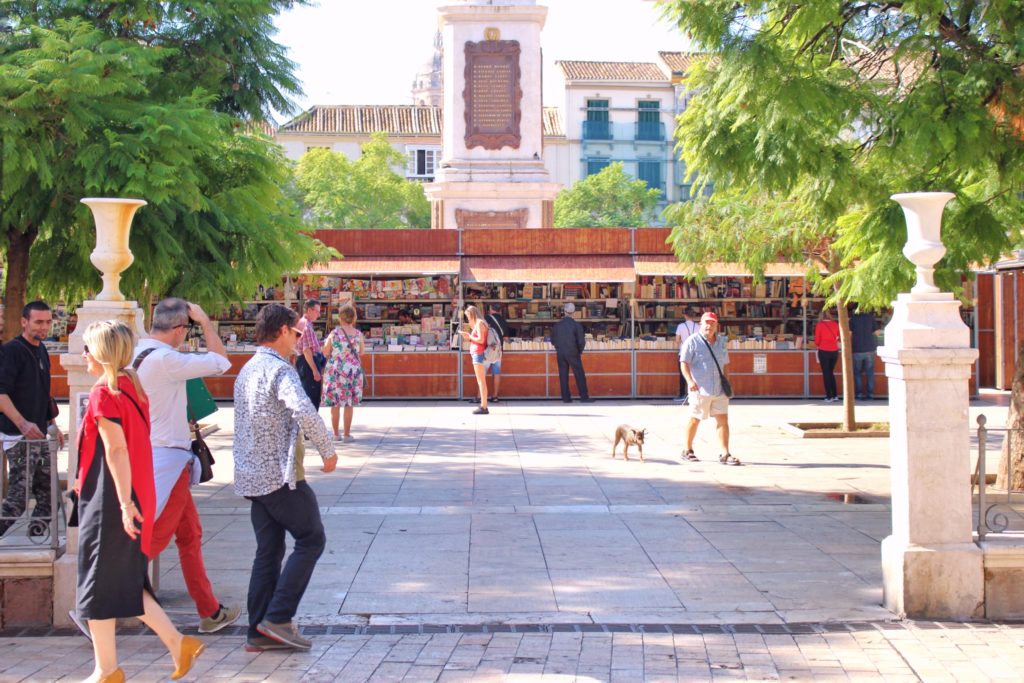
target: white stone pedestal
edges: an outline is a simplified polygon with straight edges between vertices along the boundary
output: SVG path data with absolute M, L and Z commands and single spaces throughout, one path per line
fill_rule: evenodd
M 894 306 L 894 317 L 885 330 L 886 345 L 877 350 L 885 364 L 889 391 L 893 534 L 882 542 L 885 607 L 903 617 L 935 619 L 969 619 L 983 616 L 983 555 L 972 539 L 971 465 L 968 416 L 970 370 L 979 353 L 969 346 L 969 330 L 959 317 L 959 303 L 949 293 L 901 294 Z

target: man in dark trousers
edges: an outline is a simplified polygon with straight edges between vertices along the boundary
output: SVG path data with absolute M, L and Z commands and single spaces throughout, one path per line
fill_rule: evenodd
M 581 355 L 585 347 L 585 335 L 582 325 L 571 317 L 575 310 L 575 305 L 571 302 L 564 305 L 564 317 L 553 325 L 551 336 L 551 341 L 556 351 L 560 382 L 560 388 L 563 402 L 568 403 L 572 402 L 569 385 L 568 373 L 570 366 L 574 374 L 581 402 L 592 402 L 589 393 L 584 369 L 582 364 Z
M 0 430 L 9 465 L 8 493 L 0 508 L 0 536 L 4 533 L 25 510 L 30 496 L 35 498 L 36 504 L 32 517 L 42 520 L 29 526 L 29 535 L 44 536 L 48 533 L 43 525 L 51 513 L 51 457 L 49 445 L 45 440 L 50 427 L 59 447 L 63 447 L 63 435 L 55 428 L 56 407 L 51 398 L 49 357 L 43 341 L 50 333 L 53 318 L 50 307 L 42 301 L 33 301 L 24 307 L 21 322 L 23 333 L 3 346 L 0 371 Z

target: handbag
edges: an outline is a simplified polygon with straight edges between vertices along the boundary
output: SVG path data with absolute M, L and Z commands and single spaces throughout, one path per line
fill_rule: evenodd
M 733 395 L 731 384 L 722 371 L 711 346 L 703 335 L 699 336 L 709 351 L 720 377 L 722 385 L 723 393 L 727 398 L 731 398 Z
M 194 438 L 191 444 L 191 449 L 200 468 L 199 483 L 204 483 L 211 480 L 213 476 L 212 466 L 215 464 L 215 460 L 210 449 L 203 438 L 197 423 L 193 422 L 190 425 Z

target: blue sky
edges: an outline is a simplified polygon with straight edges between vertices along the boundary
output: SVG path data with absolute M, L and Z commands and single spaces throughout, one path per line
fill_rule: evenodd
M 437 6 L 449 3 L 435 0 L 321 0 L 317 6 L 298 8 L 277 18 L 278 42 L 288 47 L 307 95 L 297 102 L 301 109 L 313 104 L 410 104 L 410 86 L 418 68 L 432 56 L 432 44 L 437 25 Z M 654 3 L 644 0 L 539 0 L 550 9 L 542 36 L 545 77 L 545 103 L 556 106 L 562 105 L 561 80 L 550 76 L 556 73 L 555 61 L 573 59 L 623 61 L 657 61 L 657 50 L 687 50 L 685 39 L 661 20 Z

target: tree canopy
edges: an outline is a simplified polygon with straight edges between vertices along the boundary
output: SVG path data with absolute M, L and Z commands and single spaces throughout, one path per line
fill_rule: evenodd
M 845 0 L 838 3 L 710 0 L 662 0 L 663 13 L 707 55 L 689 72 L 685 86 L 697 92 L 678 122 L 679 150 L 688 168 L 716 186 L 713 198 L 675 207 L 669 214 L 677 256 L 688 262 L 729 259 L 746 263 L 759 276 L 765 263 L 779 258 L 807 262 L 816 273 L 823 265 L 828 275 L 817 283 L 818 290 L 839 302 L 854 301 L 867 308 L 883 307 L 913 282 L 913 266 L 900 254 L 906 234 L 902 211 L 889 195 L 910 191 L 951 191 L 958 195 L 946 210 L 942 235 L 948 252 L 938 265 L 936 280 L 944 289 L 956 291 L 969 265 L 994 259 L 1019 240 L 1024 208 L 1018 194 L 1024 185 L 1024 141 L 1020 124 L 1024 108 L 1024 13 L 1018 0 L 983 3 L 961 1 L 876 4 Z
M 375 132 L 368 143 L 362 145 L 360 157 L 352 162 L 343 154 L 324 149 L 313 149 L 304 154 L 297 166 L 297 186 L 301 194 L 307 219 L 319 228 L 429 228 L 431 223 L 430 206 L 420 183 L 408 180 L 394 171 L 394 167 L 405 167 L 406 157 L 390 145 L 386 133 Z
M 659 190 L 649 188 L 645 181 L 635 179 L 626 174 L 620 161 L 607 166 L 600 171 L 577 182 L 557 195 L 554 206 L 554 227 L 632 227 L 649 225 L 654 218 L 654 211 L 661 195 Z
M 0 232 L 8 263 L 5 297 L 8 334 L 15 330 L 25 294 L 75 302 L 99 287 L 99 274 L 87 260 L 96 242 L 91 213 L 77 200 L 89 196 L 138 197 L 150 203 L 135 216 L 130 241 L 136 264 L 123 274 L 122 289 L 133 297 L 179 295 L 206 304 L 247 297 L 259 282 L 300 267 L 312 249 L 313 240 L 303 235 L 300 209 L 283 191 L 291 179 L 288 164 L 273 140 L 250 131 L 269 109 L 287 107 L 287 95 L 297 91 L 289 63 L 272 39 L 272 16 L 294 2 L 263 0 L 241 3 L 218 0 L 197 3 L 136 1 L 124 3 L 31 2 L 15 0 L 4 5 L 11 31 L 0 47 L 0 92 L 8 113 L 0 119 L 0 201 L 3 205 Z

